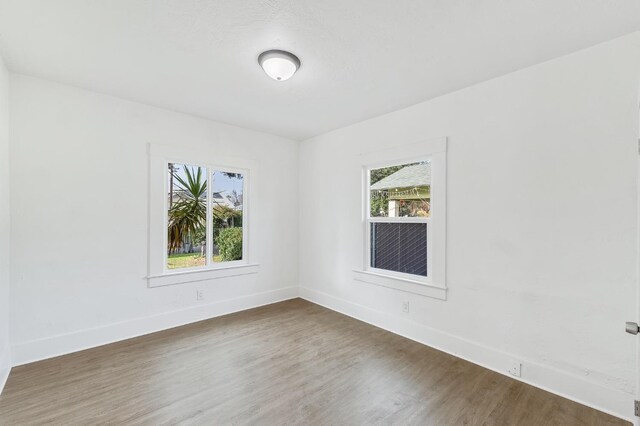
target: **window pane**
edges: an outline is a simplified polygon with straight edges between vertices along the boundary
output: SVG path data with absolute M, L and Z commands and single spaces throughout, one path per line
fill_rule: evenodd
M 428 160 L 424 162 L 413 163 L 370 170 L 370 217 L 429 217 L 430 207 L 431 164 Z
M 216 170 L 212 172 L 212 239 L 213 243 L 212 250 L 212 262 L 218 262 L 242 260 L 243 236 L 243 188 L 244 178 L 242 174 Z
M 427 223 L 371 223 L 371 251 L 370 255 L 371 267 L 392 271 L 423 276 L 427 277 Z
M 175 269 L 193 267 L 205 265 L 205 250 L 207 191 L 207 169 L 202 167 L 175 163 L 169 163 L 167 172 L 168 186 L 168 220 L 167 224 L 168 240 L 168 254 L 167 269 Z

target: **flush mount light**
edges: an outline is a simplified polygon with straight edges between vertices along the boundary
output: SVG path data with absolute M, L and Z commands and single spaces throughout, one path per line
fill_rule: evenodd
M 277 81 L 284 81 L 292 77 L 299 68 L 301 64 L 299 58 L 292 53 L 280 50 L 271 50 L 261 53 L 258 57 L 258 62 L 268 76 Z

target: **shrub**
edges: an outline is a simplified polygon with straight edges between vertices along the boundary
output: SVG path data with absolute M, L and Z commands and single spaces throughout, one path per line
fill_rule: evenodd
M 242 260 L 242 228 L 238 227 L 233 228 L 227 228 L 221 229 L 216 239 L 216 244 L 218 247 L 222 262 L 223 261 Z

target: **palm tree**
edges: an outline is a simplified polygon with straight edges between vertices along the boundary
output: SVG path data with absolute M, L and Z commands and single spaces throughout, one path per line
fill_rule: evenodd
M 206 203 L 207 181 L 199 166 L 195 172 L 193 168 L 184 167 L 185 177 L 178 175 L 175 166 L 169 171 L 175 181 L 177 200 L 173 201 L 169 210 L 168 225 L 168 248 L 170 252 L 174 252 L 179 249 L 184 242 L 194 238 L 198 234 L 203 235 L 206 228 Z M 170 193 L 170 197 L 174 198 L 174 193 Z

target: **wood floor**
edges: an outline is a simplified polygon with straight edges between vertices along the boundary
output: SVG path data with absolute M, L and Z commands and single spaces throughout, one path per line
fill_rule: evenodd
M 295 299 L 52 359 L 14 368 L 0 401 L 0 425 L 54 424 L 65 425 L 120 424 L 135 425 L 179 424 L 190 425 L 279 425 L 283 424 L 332 425 L 393 424 L 406 425 L 600 425 L 628 423 L 462 360 L 302 300 Z

